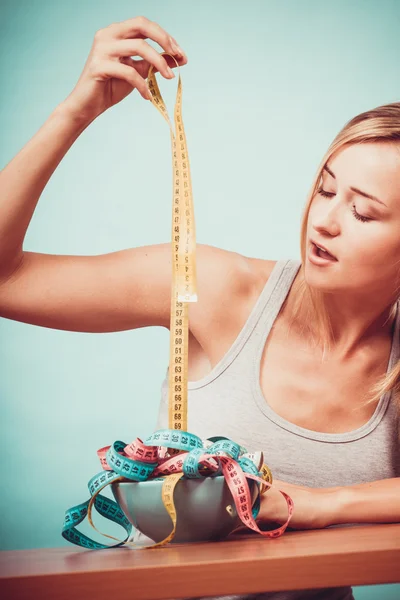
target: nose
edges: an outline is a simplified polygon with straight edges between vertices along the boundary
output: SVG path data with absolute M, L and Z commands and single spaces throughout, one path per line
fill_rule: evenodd
M 320 234 L 327 234 L 334 237 L 340 233 L 339 216 L 338 210 L 339 206 L 337 202 L 333 199 L 329 199 L 329 205 L 326 203 L 320 203 L 319 206 L 315 206 L 315 209 L 310 211 L 310 218 L 313 230 Z

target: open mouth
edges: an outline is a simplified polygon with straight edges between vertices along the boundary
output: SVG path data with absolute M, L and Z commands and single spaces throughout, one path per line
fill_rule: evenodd
M 333 255 L 317 246 L 315 243 L 311 242 L 311 254 L 314 258 L 318 258 L 324 260 L 333 262 L 337 262 L 337 260 Z

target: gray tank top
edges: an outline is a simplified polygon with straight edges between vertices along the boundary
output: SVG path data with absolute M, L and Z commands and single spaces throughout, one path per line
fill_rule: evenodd
M 290 422 L 278 415 L 269 405 L 262 391 L 259 378 L 261 358 L 267 337 L 301 265 L 300 261 L 283 259 L 277 261 L 245 324 L 230 349 L 209 374 L 197 381 L 188 383 L 188 430 L 203 439 L 218 435 L 225 436 L 253 451 L 263 450 L 265 463 L 270 467 L 274 478 L 290 483 L 315 487 L 344 486 L 400 476 L 400 446 L 397 440 L 396 409 L 390 393 L 383 394 L 370 420 L 356 430 L 343 433 L 324 433 L 306 429 Z M 222 597 L 240 599 L 296 600 L 308 598 L 330 600 L 348 600 L 353 598 L 351 586 L 313 590 L 305 590 Z M 168 370 L 162 385 L 162 395 L 156 429 L 168 428 Z M 399 306 L 398 301 L 388 371 L 399 357 Z M 352 526 L 356 524 L 338 524 L 330 527 Z M 265 543 L 275 543 L 267 538 Z

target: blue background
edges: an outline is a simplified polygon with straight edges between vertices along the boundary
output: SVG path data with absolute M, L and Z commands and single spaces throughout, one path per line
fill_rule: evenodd
M 97 28 L 143 14 L 173 35 L 188 55 L 188 65 L 181 69 L 183 84 L 183 112 L 191 165 L 198 241 L 266 259 L 300 258 L 299 239 L 300 218 L 309 187 L 323 153 L 340 128 L 354 115 L 376 106 L 399 100 L 400 4 L 397 0 L 309 1 L 139 1 L 77 0 L 66 2 L 44 0 L 1 0 L 0 5 L 1 133 L 0 163 L 4 167 L 44 123 L 51 112 L 72 91 L 86 60 Z M 168 363 L 169 335 L 165 329 L 153 328 L 104 334 L 68 333 L 4 319 L 0 319 L 1 469 L 1 550 L 70 545 L 60 535 L 65 509 L 88 499 L 87 482 L 101 468 L 95 450 L 119 439 L 128 442 L 153 432 L 157 414 L 161 384 Z M 25 238 L 24 250 L 58 254 L 100 254 L 131 247 L 170 241 L 171 181 L 170 136 L 168 126 L 153 106 L 134 91 L 129 97 L 100 117 L 86 129 L 64 158 L 44 190 Z M 400 585 L 354 587 L 355 598 L 399 598 Z M 177 82 L 158 77 L 163 95 L 172 116 Z M 123 530 L 95 516 L 98 528 L 121 537 Z M 88 525 L 79 528 L 98 541 L 106 541 Z

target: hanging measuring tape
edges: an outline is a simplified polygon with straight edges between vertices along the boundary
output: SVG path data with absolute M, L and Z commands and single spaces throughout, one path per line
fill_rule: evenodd
M 255 521 L 259 512 L 261 496 L 269 490 L 272 484 L 272 473 L 264 462 L 262 453 L 249 454 L 244 447 L 223 436 L 203 440 L 187 431 L 188 397 L 188 302 L 197 302 L 196 251 L 195 224 L 189 161 L 182 114 L 182 87 L 179 66 L 173 56 L 179 71 L 179 78 L 174 113 L 175 135 L 153 71 L 154 67 L 150 67 L 147 80 L 152 96 L 151 102 L 168 122 L 171 136 L 173 179 L 172 228 L 172 289 L 171 293 L 168 422 L 169 429 L 156 431 L 144 441 L 138 438 L 130 444 L 118 441 L 97 451 L 103 470 L 87 482 L 91 499 L 66 511 L 61 535 L 69 541 L 86 548 L 99 549 L 129 545 L 138 549 L 153 548 L 165 545 L 173 539 L 176 529 L 177 515 L 174 503 L 174 489 L 181 478 L 194 479 L 223 476 L 232 495 L 238 516 L 246 526 L 264 536 L 272 538 L 282 535 L 290 522 L 294 508 L 293 500 L 284 492 L 280 490 L 288 505 L 288 518 L 285 524 L 272 531 L 261 531 Z M 164 506 L 172 521 L 172 531 L 164 540 L 149 546 L 138 545 L 128 540 L 132 531 L 132 524 L 118 503 L 99 493 L 112 483 L 153 481 L 159 479 L 163 480 L 161 493 Z M 93 507 L 104 517 L 122 526 L 128 534 L 124 541 L 101 532 L 93 524 L 92 513 Z M 94 529 L 103 535 L 119 542 L 111 546 L 94 541 L 76 528 L 87 517 Z M 247 479 L 255 480 L 258 492 L 253 503 Z M 233 508 L 229 505 L 225 509 L 231 513 Z

